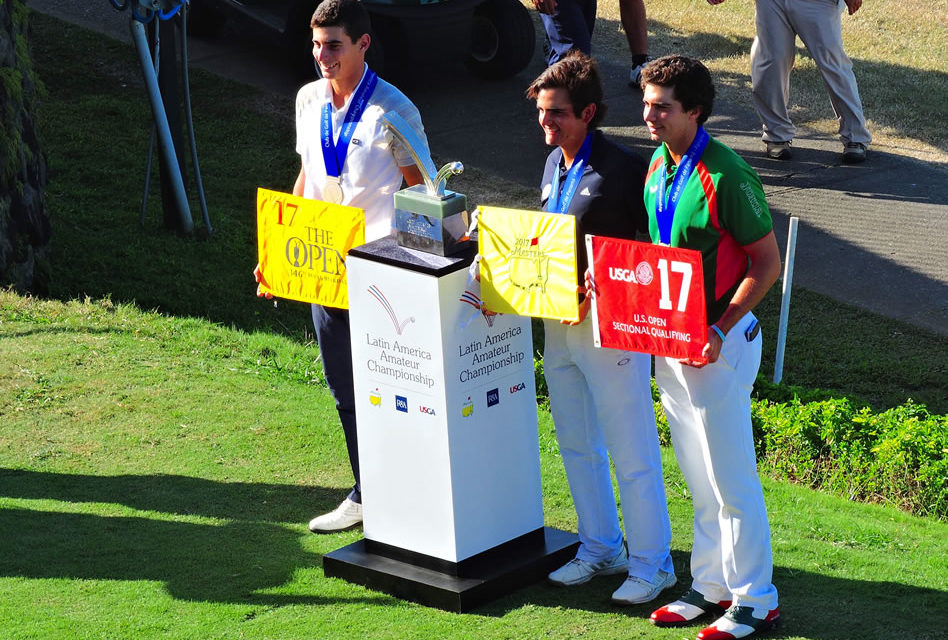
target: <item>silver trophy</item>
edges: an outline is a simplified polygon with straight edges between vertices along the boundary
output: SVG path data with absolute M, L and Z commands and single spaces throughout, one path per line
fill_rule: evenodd
M 398 191 L 394 194 L 396 239 L 397 245 L 442 256 L 454 255 L 466 249 L 470 242 L 466 235 L 468 227 L 466 197 L 462 194 L 449 191 L 445 189 L 448 178 L 463 172 L 463 165 L 459 162 L 450 162 L 437 171 L 429 156 L 420 157 L 417 149 L 425 149 L 427 145 L 419 138 L 405 120 L 395 112 L 388 112 L 381 117 L 383 122 L 409 153 L 422 174 L 424 183 Z

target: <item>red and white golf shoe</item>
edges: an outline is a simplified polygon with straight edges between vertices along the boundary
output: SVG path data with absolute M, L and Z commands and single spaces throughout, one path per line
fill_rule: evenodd
M 715 602 L 707 600 L 703 595 L 693 589 L 689 589 L 680 599 L 653 611 L 650 617 L 650 623 L 660 627 L 670 627 L 686 625 L 707 614 L 719 614 L 723 612 L 731 605 L 731 601 L 725 601 Z
M 698 633 L 697 640 L 732 640 L 751 637 L 760 632 L 768 630 L 776 625 L 780 618 L 779 608 L 770 611 L 764 619 L 753 617 L 753 607 L 736 605 L 730 607 L 723 616 L 719 618 L 713 623 Z

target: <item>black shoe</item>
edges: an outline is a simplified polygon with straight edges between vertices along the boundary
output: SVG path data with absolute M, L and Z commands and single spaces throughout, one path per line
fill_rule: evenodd
M 849 142 L 844 145 L 842 156 L 842 162 L 849 164 L 856 164 L 864 162 L 866 160 L 868 152 L 866 144 Z
M 765 141 L 767 156 L 772 159 L 783 160 L 788 160 L 792 158 L 791 140 L 781 142 Z

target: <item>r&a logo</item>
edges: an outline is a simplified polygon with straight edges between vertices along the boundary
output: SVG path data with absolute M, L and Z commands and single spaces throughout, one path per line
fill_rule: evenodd
M 499 390 L 500 389 L 496 388 L 488 391 L 486 395 L 487 402 L 487 406 L 490 407 L 499 404 Z
M 408 406 L 407 397 L 395 395 L 395 406 L 396 410 L 407 413 L 408 411 Z

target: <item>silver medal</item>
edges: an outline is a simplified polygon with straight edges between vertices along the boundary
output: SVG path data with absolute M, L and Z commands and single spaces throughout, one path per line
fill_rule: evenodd
M 322 200 L 332 204 L 341 204 L 343 201 L 344 194 L 338 177 L 327 176 L 322 188 Z

